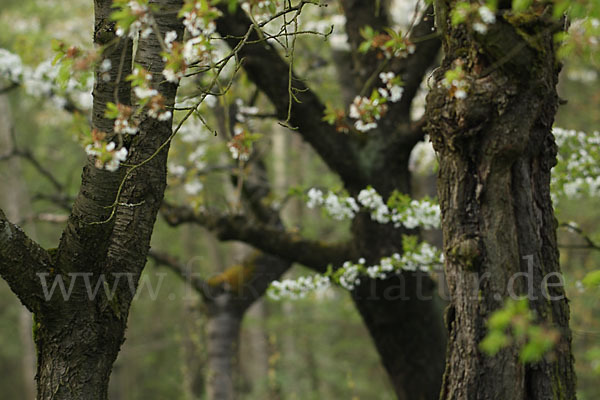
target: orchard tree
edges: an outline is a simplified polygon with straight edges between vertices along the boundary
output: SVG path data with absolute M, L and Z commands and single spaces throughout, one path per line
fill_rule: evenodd
M 93 92 L 94 99 L 87 162 L 83 169 L 81 186 L 57 249 L 47 251 L 27 237 L 21 229 L 7 220 L 4 213 L 0 212 L 0 273 L 20 300 L 34 315 L 34 338 L 37 349 L 37 381 L 38 399 L 106 399 L 110 372 L 124 338 L 127 316 L 139 277 L 145 264 L 152 230 L 166 187 L 166 164 L 172 117 L 166 107 L 174 105 L 177 83 L 163 81 L 162 74 L 164 67 L 160 37 L 171 30 L 182 36 L 183 26 L 177 16 L 182 4 L 176 1 L 159 1 L 153 20 L 153 34 L 139 37 L 135 59 L 136 69 L 150 75 L 145 83 L 153 88 L 156 114 L 149 113 L 153 104 L 148 104 L 137 115 L 135 126 L 128 125 L 134 99 L 131 94 L 133 54 L 133 41 L 126 37 L 120 38 L 111 15 L 114 10 L 111 0 L 95 1 L 95 19 L 94 42 L 100 51 L 97 57 L 76 48 L 57 47 L 62 56 L 81 67 L 93 62 L 96 67 L 96 77 Z M 58 280 L 66 284 L 71 292 L 62 297 L 60 291 L 49 297 L 48 289 Z M 106 285 L 114 288 L 113 295 L 101 288 L 91 297 L 90 288 Z M 110 112 L 117 109 L 120 117 L 116 120 Z M 118 168 L 124 160 L 131 168 Z M 143 93 L 138 93 L 139 100 L 143 100 Z

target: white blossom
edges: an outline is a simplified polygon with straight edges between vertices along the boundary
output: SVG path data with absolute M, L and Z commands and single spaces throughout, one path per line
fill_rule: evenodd
M 21 59 L 18 55 L 12 53 L 6 49 L 0 48 L 0 76 L 9 80 L 17 83 L 21 80 L 23 72 L 23 65 Z
M 428 243 L 422 242 L 413 249 L 401 255 L 396 253 L 389 257 L 381 258 L 378 263 L 367 266 L 365 258 L 360 258 L 357 262 L 345 261 L 340 269 L 324 274 L 316 274 L 308 276 L 302 276 L 294 280 L 288 279 L 280 281 L 273 281 L 268 291 L 269 296 L 275 300 L 284 299 L 296 299 L 303 298 L 312 291 L 319 290 L 330 287 L 332 282 L 336 282 L 341 287 L 347 290 L 354 290 L 361 282 L 361 277 L 368 277 L 374 279 L 384 279 L 404 271 L 420 271 L 428 273 L 439 270 L 444 262 L 442 254 L 438 249 Z
M 323 207 L 329 216 L 337 220 L 350 219 L 354 218 L 359 211 L 361 206 L 370 213 L 371 219 L 382 224 L 392 222 L 396 228 L 403 226 L 409 229 L 420 227 L 427 229 L 439 228 L 441 215 L 439 206 L 428 200 L 410 200 L 406 206 L 400 210 L 389 208 L 381 196 L 372 188 L 367 188 L 360 191 L 356 199 L 349 197 L 341 197 L 330 191 L 326 195 L 319 189 L 312 188 L 307 192 L 308 200 L 306 205 L 310 208 Z
M 195 180 L 196 181 L 192 181 L 185 184 L 184 187 L 185 192 L 189 195 L 194 196 L 198 195 L 202 190 L 204 186 L 202 182 Z
M 323 205 L 324 201 L 323 192 L 315 188 L 310 188 L 307 194 L 308 198 L 307 206 L 312 209 L 320 206 Z
M 134 91 L 135 95 L 140 99 L 142 99 L 152 97 L 157 95 L 158 91 L 154 89 L 150 88 L 135 86 Z
M 381 72 L 379 75 L 379 77 L 384 84 L 386 84 L 392 80 L 393 78 L 394 80 L 395 75 L 394 73 L 390 71 L 391 72 Z
M 361 132 L 366 132 L 373 129 L 377 128 L 378 124 L 374 122 L 366 123 L 361 120 L 357 120 L 354 125 L 357 130 Z
M 387 206 L 384 202 L 382 197 L 372 188 L 368 188 L 360 191 L 358 196 L 358 200 L 361 205 L 367 209 L 371 211 L 371 218 L 376 221 L 384 224 L 390 221 L 390 212 Z
M 176 31 L 170 31 L 165 34 L 164 42 L 167 48 L 170 50 L 173 48 L 173 42 L 177 39 L 177 35 Z
M 330 279 L 328 277 L 320 275 L 312 275 L 314 276 L 302 277 L 294 280 L 290 279 L 286 279 L 281 281 L 273 281 L 267 293 L 268 293 L 269 297 L 275 300 L 284 299 L 298 299 L 306 297 L 308 293 L 321 290 L 326 289 L 331 285 Z
M 112 64 L 111 60 L 107 58 L 108 59 L 104 59 L 100 65 L 100 71 L 103 72 L 107 72 L 111 70 Z
M 162 71 L 162 73 L 166 80 L 170 82 L 177 83 L 179 79 L 183 77 L 183 73 L 180 71 L 176 72 L 169 68 L 167 68 Z
M 493 11 L 491 10 L 486 6 L 480 6 L 478 10 L 480 16 L 483 22 L 488 25 L 493 24 L 496 22 L 496 17 Z
M 477 22 L 473 23 L 473 29 L 477 32 L 481 34 L 486 34 L 488 30 L 488 28 L 486 24 L 480 22 Z
M 138 33 L 139 33 L 142 38 L 147 38 L 152 32 L 152 17 L 149 9 L 147 5 L 134 0 L 127 3 L 127 7 L 129 7 L 132 15 L 136 16 L 136 20 L 130 25 L 127 33 L 130 38 L 135 39 Z M 116 35 L 121 37 L 125 35 L 125 31 L 120 27 L 116 30 Z
M 455 97 L 458 99 L 465 99 L 467 96 L 467 92 L 463 89 L 459 89 L 455 91 L 454 96 Z
M 177 177 L 180 177 L 184 175 L 186 171 L 186 169 L 183 165 L 171 164 L 170 164 L 168 168 L 169 173 Z

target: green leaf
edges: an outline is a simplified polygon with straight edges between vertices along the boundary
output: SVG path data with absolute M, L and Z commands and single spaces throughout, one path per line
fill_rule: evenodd
M 586 275 L 582 281 L 585 287 L 598 287 L 600 284 L 600 270 L 596 270 L 591 272 Z
M 553 14 L 555 18 L 559 18 L 563 15 L 569 7 L 571 2 L 571 0 L 561 0 L 563 1 L 558 0 L 554 5 L 553 10 Z
M 512 8 L 514 12 L 520 12 L 524 11 L 529 7 L 531 6 L 532 2 L 532 0 L 513 0 L 512 4 Z
M 116 104 L 109 101 L 106 105 L 105 116 L 106 118 L 115 119 L 119 116 L 119 112 L 118 108 Z
M 238 0 L 229 0 L 228 5 L 228 11 L 233 14 L 236 10 L 238 6 Z
M 490 331 L 486 337 L 481 341 L 479 345 L 480 349 L 489 355 L 492 356 L 496 354 L 504 347 L 510 344 L 510 340 L 508 336 L 502 332 L 498 331 Z
M 504 330 L 511 323 L 512 319 L 512 314 L 508 310 L 502 309 L 493 313 L 488 320 L 488 327 L 492 330 Z

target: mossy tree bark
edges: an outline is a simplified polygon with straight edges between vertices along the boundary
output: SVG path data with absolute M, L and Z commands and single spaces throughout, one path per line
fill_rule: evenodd
M 441 399 L 575 399 L 575 389 L 568 303 L 555 275 L 550 281 L 544 278 L 560 272 L 556 239 L 556 225 L 550 194 L 550 171 L 556 162 L 556 146 L 551 130 L 558 99 L 556 90 L 559 68 L 555 56 L 553 37 L 557 25 L 541 10 L 531 12 L 524 18 L 518 19 L 501 9 L 498 20 L 485 35 L 478 34 L 463 24 L 455 26 L 450 23 L 448 11 L 457 3 L 453 0 L 439 0 L 435 2 L 438 28 L 443 34 L 444 59 L 427 100 L 428 129 L 439 157 L 438 195 L 441 204 L 447 279 L 452 299 L 446 315 L 450 335 Z M 478 346 L 486 333 L 486 320 L 512 293 L 529 297 L 530 306 L 540 320 L 557 328 L 561 335 L 552 355 L 537 363 L 523 364 L 519 361 L 519 350 L 513 346 L 504 349 L 494 356 L 485 355 Z M 445 72 L 459 65 L 466 72 L 467 98 L 457 99 L 442 82 Z M 516 273 L 530 273 L 530 286 L 522 279 L 514 279 Z
M 0 211 L 0 273 L 23 303 L 35 316 L 34 337 L 38 354 L 37 383 L 38 399 L 76 399 L 105 400 L 112 366 L 122 344 L 130 305 L 146 260 L 150 238 L 166 185 L 166 162 L 168 149 L 167 145 L 150 160 L 127 176 L 113 216 L 111 205 L 115 202 L 121 182 L 125 179 L 125 167 L 114 173 L 95 168 L 93 159 L 89 157 L 83 171 L 81 187 L 57 250 L 49 253 L 32 241 Z M 95 44 L 106 46 L 104 57 L 111 61 L 110 81 L 95 80 L 92 127 L 113 136 L 113 122 L 103 116 L 108 101 L 131 104 L 130 85 L 123 79 L 117 83 L 117 76 L 127 77 L 132 64 L 132 40 L 118 40 L 109 17 L 112 10 L 112 0 L 95 0 Z M 137 164 L 150 158 L 171 136 L 171 120 L 162 122 L 149 118 L 141 121 L 140 132 L 131 140 L 124 138 L 129 151 L 128 164 Z M 162 75 L 163 63 L 157 38 L 151 34 L 148 39 L 140 39 L 135 61 L 154 74 L 154 85 L 165 98 L 168 107 L 174 104 L 177 85 L 163 82 Z M 155 18 L 161 33 L 175 29 L 182 35 L 183 27 L 176 14 L 182 4 L 181 0 L 160 0 L 155 2 L 160 9 Z M 60 278 L 69 292 L 65 297 L 58 288 L 49 296 L 44 289 L 44 279 L 49 290 Z M 104 278 L 109 289 L 116 290 L 112 298 L 101 283 Z M 123 69 L 119 75 L 118 69 L 122 65 Z

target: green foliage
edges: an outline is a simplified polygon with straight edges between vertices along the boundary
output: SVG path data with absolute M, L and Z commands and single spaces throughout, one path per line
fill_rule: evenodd
M 530 309 L 526 297 L 518 300 L 507 299 L 504 307 L 494 312 L 487 321 L 488 334 L 480 343 L 480 349 L 492 357 L 507 346 L 515 346 L 519 348 L 519 357 L 521 362 L 528 363 L 539 361 L 550 351 L 558 340 L 559 334 L 556 330 L 536 323 L 536 317 Z
M 360 29 L 361 36 L 365 39 L 360 45 L 358 50 L 362 53 L 366 53 L 373 50 L 377 50 L 381 52 L 381 54 L 387 58 L 396 57 L 402 57 L 414 51 L 414 46 L 407 37 L 403 34 L 401 30 L 396 31 L 396 30 L 389 28 L 384 28 L 383 32 L 375 31 L 371 26 L 367 25 Z
M 526 10 L 532 5 L 533 1 L 534 0 L 513 0 L 512 3 L 512 8 L 514 12 L 522 12 Z
M 472 11 L 472 7 L 471 3 L 465 1 L 461 1 L 457 3 L 450 13 L 451 17 L 451 21 L 453 25 L 458 25 L 462 23 L 466 22 L 469 15 Z
M 589 272 L 582 281 L 582 282 L 586 287 L 591 288 L 596 288 L 600 286 L 600 270 Z

